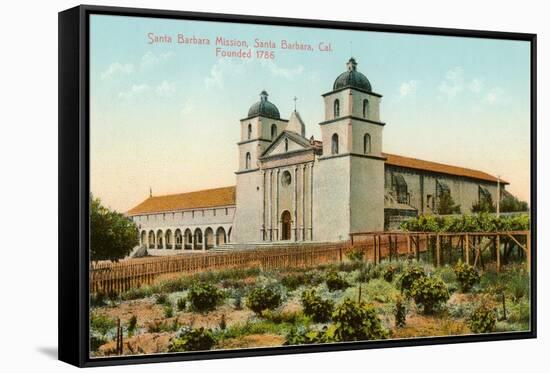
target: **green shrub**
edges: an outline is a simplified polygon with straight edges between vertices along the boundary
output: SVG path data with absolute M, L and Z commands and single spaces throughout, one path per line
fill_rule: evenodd
M 423 276 L 415 280 L 412 285 L 410 292 L 411 297 L 413 298 L 417 305 L 422 306 L 424 314 L 431 314 L 449 299 L 449 293 L 446 285 L 440 278 Z
M 199 351 L 210 350 L 215 345 L 216 341 L 212 332 L 209 329 L 201 328 L 194 329 L 185 327 L 187 328 L 181 328 L 176 338 L 171 341 L 168 348 L 169 352 Z
M 282 301 L 282 297 L 280 291 L 273 287 L 256 287 L 249 292 L 247 296 L 247 306 L 253 311 L 257 314 L 261 314 L 265 310 L 270 310 L 275 309 L 280 306 Z
M 186 301 L 185 297 L 179 297 L 176 302 L 176 306 L 178 311 L 184 311 L 186 308 Z
M 383 275 L 384 280 L 391 283 L 393 281 L 396 270 L 396 269 L 394 266 L 390 265 L 384 270 Z
M 339 276 L 337 272 L 332 271 L 327 274 L 326 280 L 326 284 L 329 291 L 343 290 L 349 287 L 350 285 L 343 278 Z
M 134 333 L 137 327 L 137 317 L 136 315 L 132 315 L 130 319 L 128 320 L 127 327 L 128 332 L 132 334 Z
M 168 298 L 167 294 L 163 293 L 161 293 L 156 295 L 156 304 L 164 305 L 165 304 L 168 302 Z
M 401 328 L 405 326 L 406 324 L 406 317 L 407 311 L 404 297 L 398 296 L 395 303 L 394 315 L 395 317 L 395 324 L 396 328 Z
M 327 337 L 326 326 L 322 331 L 312 330 L 301 326 L 299 327 L 292 327 L 285 337 L 285 341 L 282 345 L 295 345 L 312 344 L 325 343 L 330 342 Z
M 189 301 L 191 309 L 195 311 L 202 312 L 207 312 L 215 309 L 220 303 L 224 297 L 224 293 L 212 284 L 206 283 L 200 283 L 196 284 L 190 288 L 187 296 L 187 300 Z
M 174 316 L 174 312 L 173 307 L 171 304 L 166 304 L 164 307 L 164 317 L 166 318 L 170 318 Z
M 306 275 L 305 273 L 289 273 L 291 274 L 287 274 L 281 278 L 281 284 L 291 291 L 296 290 L 299 286 L 309 284 L 309 279 Z
M 410 291 L 414 282 L 421 278 L 426 277 L 426 274 L 423 268 L 419 266 L 409 266 L 404 269 L 403 273 L 399 276 L 399 285 L 403 293 L 408 294 Z
M 334 303 L 331 299 L 324 300 L 319 296 L 317 296 L 315 290 L 305 290 L 301 296 L 301 301 L 303 308 L 304 314 L 312 318 L 313 321 L 319 323 L 328 322 L 334 309 Z
M 363 302 L 357 303 L 347 298 L 343 303 L 338 306 L 333 313 L 332 318 L 334 323 L 331 332 L 335 341 L 354 341 L 380 339 L 385 339 L 388 335 L 387 331 L 384 329 L 374 307 Z
M 364 251 L 360 249 L 356 248 L 354 248 L 346 254 L 346 256 L 349 260 L 354 261 L 359 261 L 359 262 L 363 261 L 364 257 Z
M 469 326 L 471 331 L 475 333 L 489 333 L 495 331 L 496 321 L 496 314 L 495 310 L 486 303 L 482 303 L 478 308 L 477 307 L 469 319 Z
M 92 313 L 90 317 L 90 326 L 93 331 L 96 331 L 102 335 L 106 334 L 112 329 L 116 327 L 116 321 L 106 316 Z
M 475 284 L 479 283 L 480 279 L 479 273 L 470 265 L 459 261 L 454 267 L 454 271 L 461 290 L 464 293 L 469 292 Z
M 381 271 L 380 267 L 372 263 L 367 263 L 359 269 L 359 273 L 357 277 L 357 281 L 360 282 L 367 282 L 371 280 L 380 278 L 381 276 Z

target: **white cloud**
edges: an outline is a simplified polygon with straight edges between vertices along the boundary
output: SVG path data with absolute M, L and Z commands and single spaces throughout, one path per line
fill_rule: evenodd
M 189 99 L 185 101 L 180 111 L 181 116 L 185 116 L 189 114 L 194 110 L 193 102 Z
M 440 92 L 444 94 L 448 98 L 453 98 L 457 96 L 464 88 L 464 73 L 462 67 L 455 67 L 447 72 L 444 80 L 440 84 L 438 88 Z
M 122 64 L 118 62 L 114 62 L 101 74 L 101 78 L 102 80 L 110 78 L 115 75 L 119 74 L 128 75 L 133 73 L 135 69 L 133 64 Z
M 128 91 L 119 93 L 118 96 L 121 99 L 129 99 L 137 96 L 149 91 L 150 87 L 146 84 L 134 84 Z
M 173 95 L 175 91 L 175 84 L 171 82 L 165 80 L 155 88 L 157 95 L 164 97 L 169 97 Z
M 290 80 L 301 74 L 304 70 L 304 68 L 301 64 L 293 68 L 284 68 L 280 67 L 271 60 L 261 60 L 262 66 L 267 67 L 271 74 L 277 77 L 282 77 Z
M 238 63 L 232 62 L 227 59 L 221 58 L 213 65 L 210 71 L 210 74 L 206 77 L 204 81 L 207 89 L 212 88 L 223 88 L 225 80 L 227 76 L 238 75 L 245 73 L 245 68 L 243 63 Z
M 409 80 L 408 82 L 404 82 L 400 85 L 399 89 L 400 97 L 403 97 L 411 95 L 415 93 L 417 89 L 418 83 L 418 81 L 414 80 Z
M 484 101 L 490 104 L 494 104 L 497 103 L 502 100 L 503 92 L 503 90 L 499 87 L 495 87 L 491 89 L 490 89 L 484 97 Z
M 174 55 L 174 53 L 172 52 L 163 53 L 158 55 L 156 55 L 150 51 L 149 51 L 141 58 L 141 62 L 140 64 L 141 68 L 146 68 L 151 67 L 157 64 L 166 60 Z
M 477 78 L 473 78 L 468 85 L 468 88 L 471 92 L 476 93 L 480 93 L 483 89 L 483 81 Z

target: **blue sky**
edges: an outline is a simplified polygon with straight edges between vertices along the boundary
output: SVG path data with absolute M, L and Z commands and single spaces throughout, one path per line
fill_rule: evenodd
M 250 106 L 259 99 L 259 92 L 265 88 L 284 118 L 288 118 L 294 106 L 293 97 L 298 97 L 297 108 L 306 123 L 306 136 L 320 137 L 318 123 L 324 119 L 321 94 L 330 91 L 335 78 L 345 70 L 345 63 L 352 54 L 358 61 L 358 69 L 368 77 L 375 92 L 382 94 L 381 118 L 385 123 L 383 148 L 386 152 L 479 169 L 502 177 L 511 183 L 508 189 L 523 199 L 529 199 L 530 54 L 528 42 L 335 30 L 92 15 L 90 28 L 91 136 L 91 190 L 108 205 L 120 211 L 126 211 L 147 197 L 151 186 L 154 196 L 234 184 L 239 136 L 239 119 L 245 117 Z M 218 36 L 248 41 L 251 45 L 254 39 L 310 43 L 315 49 L 319 42 L 331 43 L 333 52 L 275 50 L 275 60 L 216 58 L 214 45 L 148 44 L 149 32 L 159 34 L 195 36 L 214 39 Z

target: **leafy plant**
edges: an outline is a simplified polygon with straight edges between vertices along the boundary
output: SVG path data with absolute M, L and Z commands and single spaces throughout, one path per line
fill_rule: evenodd
M 331 299 L 324 300 L 319 296 L 316 293 L 314 289 L 303 291 L 301 297 L 301 301 L 303 306 L 303 310 L 304 314 L 311 317 L 314 322 L 320 323 L 329 321 L 332 313 L 334 310 L 334 303 Z
M 404 269 L 403 273 L 399 276 L 399 285 L 403 293 L 408 294 L 410 291 L 414 282 L 421 278 L 426 277 L 426 274 L 423 268 L 419 266 L 409 266 Z
M 360 249 L 356 248 L 351 249 L 346 255 L 347 258 L 352 261 L 359 261 L 359 262 L 363 261 L 364 257 L 364 251 Z
M 285 341 L 282 345 L 291 345 L 314 344 L 330 342 L 327 336 L 326 327 L 321 331 L 313 330 L 301 326 L 299 327 L 292 327 L 285 337 Z
M 288 290 L 292 291 L 298 288 L 299 286 L 304 285 L 309 283 L 309 278 L 303 273 L 293 273 L 285 275 L 281 279 L 281 284 L 287 288 Z
M 433 277 L 423 276 L 414 281 L 410 290 L 410 294 L 416 303 L 418 305 L 423 307 L 423 312 L 426 314 L 431 314 L 444 303 L 449 299 L 449 293 L 446 285 L 439 277 Z
M 115 328 L 116 324 L 115 320 L 112 319 L 104 315 L 100 315 L 98 314 L 92 313 L 90 319 L 90 325 L 91 329 L 96 331 L 102 335 L 107 334 L 111 329 Z
M 165 304 L 168 302 L 168 298 L 167 294 L 163 293 L 159 293 L 161 294 L 156 295 L 156 304 L 164 305 Z
M 130 319 L 128 320 L 127 327 L 128 332 L 132 334 L 135 332 L 137 325 L 137 317 L 136 315 L 132 315 Z
M 170 318 L 174 316 L 174 312 L 173 307 L 171 304 L 166 304 L 164 308 L 164 317 L 166 318 Z
M 184 311 L 186 308 L 186 301 L 185 297 L 179 297 L 176 302 L 176 306 L 178 311 Z
M 395 272 L 396 274 L 396 269 L 394 266 L 390 265 L 388 266 L 387 266 L 383 273 L 383 277 L 385 281 L 390 282 L 392 282 L 394 278 Z
M 395 325 L 397 328 L 401 328 L 405 326 L 406 324 L 406 317 L 407 311 L 404 297 L 398 296 L 395 303 L 394 315 L 395 317 Z
M 383 339 L 387 338 L 388 333 L 383 327 L 374 307 L 363 302 L 357 303 L 347 298 L 343 303 L 338 306 L 333 313 L 332 317 L 334 324 L 332 328 L 328 334 L 333 336 L 336 341 L 357 341 L 364 340 Z
M 216 341 L 213 333 L 208 329 L 202 327 L 196 329 L 185 327 L 180 330 L 176 338 L 171 341 L 168 348 L 169 352 L 199 351 L 210 350 L 215 345 Z
M 208 283 L 199 283 L 191 287 L 188 292 L 187 299 L 189 302 L 192 310 L 200 312 L 207 312 L 215 309 L 219 303 L 223 300 L 225 294 L 223 292 L 213 285 Z
M 469 292 L 475 284 L 479 283 L 480 279 L 480 276 L 473 266 L 460 261 L 455 265 L 454 270 L 455 274 L 461 290 L 464 293 Z
M 276 308 L 280 306 L 282 301 L 282 297 L 280 291 L 274 287 L 256 287 L 249 292 L 247 298 L 247 306 L 253 311 L 257 314 L 261 314 L 265 310 L 271 310 Z
M 484 302 L 477 308 L 475 310 L 469 319 L 469 326 L 471 331 L 475 333 L 489 333 L 495 331 L 496 321 L 496 312 L 489 304 Z
M 350 286 L 346 280 L 339 276 L 337 272 L 332 271 L 327 274 L 326 281 L 327 288 L 331 291 L 342 290 L 347 288 Z

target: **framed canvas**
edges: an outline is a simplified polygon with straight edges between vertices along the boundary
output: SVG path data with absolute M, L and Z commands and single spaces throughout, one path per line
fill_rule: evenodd
M 59 359 L 81 367 L 109 365 L 531 338 L 536 337 L 536 35 L 529 34 L 93 6 L 80 6 L 59 13 Z

